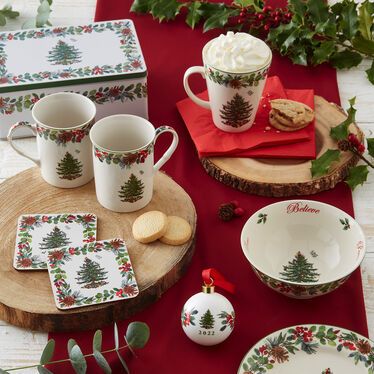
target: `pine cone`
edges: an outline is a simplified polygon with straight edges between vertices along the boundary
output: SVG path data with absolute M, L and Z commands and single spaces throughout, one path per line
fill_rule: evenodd
M 235 206 L 231 203 L 224 203 L 226 204 L 221 204 L 218 211 L 218 215 L 221 220 L 225 221 L 229 221 L 234 217 L 235 213 L 234 214 Z
M 343 151 L 347 151 L 350 150 L 350 142 L 348 140 L 342 139 L 344 140 L 339 140 L 338 142 L 338 146 L 339 150 Z

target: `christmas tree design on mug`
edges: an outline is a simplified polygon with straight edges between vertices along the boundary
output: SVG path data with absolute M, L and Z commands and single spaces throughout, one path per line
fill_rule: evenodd
M 72 65 L 70 64 L 81 62 L 81 53 L 75 46 L 67 44 L 65 41 L 59 40 L 56 46 L 49 51 L 48 60 L 52 65 Z
M 119 195 L 120 198 L 122 202 L 126 202 L 133 203 L 139 200 L 143 197 L 144 186 L 143 182 L 139 179 L 133 174 L 132 173 L 126 183 L 122 186 L 121 187 L 120 191 L 118 191 Z
M 57 172 L 61 179 L 73 180 L 82 176 L 82 164 L 79 160 L 75 158 L 68 152 L 67 151 L 63 159 L 58 163 Z
M 232 100 L 223 105 L 220 111 L 220 116 L 222 120 L 223 124 L 236 128 L 240 127 L 244 125 L 249 122 L 253 108 L 242 96 L 236 93 Z

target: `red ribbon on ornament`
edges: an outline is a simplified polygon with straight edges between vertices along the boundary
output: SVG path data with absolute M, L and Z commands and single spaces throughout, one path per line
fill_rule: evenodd
M 233 294 L 235 293 L 235 286 L 231 282 L 227 281 L 223 275 L 215 269 L 213 268 L 207 268 L 209 269 L 204 269 L 202 272 L 202 277 L 205 284 L 205 285 L 214 286 L 212 285 L 217 286 Z

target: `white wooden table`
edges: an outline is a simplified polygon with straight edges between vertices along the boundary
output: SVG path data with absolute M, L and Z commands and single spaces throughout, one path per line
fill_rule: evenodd
M 358 187 L 354 194 L 354 202 L 356 218 L 363 228 L 367 238 L 367 253 L 361 268 L 370 337 L 374 339 L 374 191 L 374 171 L 370 173 L 368 182 L 362 187 Z M 36 363 L 40 359 L 40 354 L 47 340 L 47 334 L 35 332 L 11 326 L 0 320 L 0 368 L 8 368 Z M 338 73 L 339 88 L 343 107 L 348 108 L 348 99 L 353 96 L 357 96 L 357 122 L 364 131 L 366 135 L 374 137 L 374 87 L 366 80 L 364 72 L 369 66 L 369 62 L 364 62 L 356 69 Z M 95 5 L 96 0 L 54 0 L 51 20 L 53 25 L 82 24 L 93 20 Z M 5 141 L 0 140 L 0 183 L 6 179 L 32 166 L 32 162 L 16 154 Z M 12 0 L 12 4 L 15 10 L 19 10 L 21 14 L 20 18 L 7 24 L 6 29 L 17 29 L 27 19 L 34 16 L 39 0 Z M 34 140 L 29 138 L 20 140 L 24 147 L 35 149 Z M 0 1 L 1 7 L 10 1 Z M 29 369 L 21 372 L 26 373 L 35 372 Z M 32 56 L 23 56 L 28 59 Z

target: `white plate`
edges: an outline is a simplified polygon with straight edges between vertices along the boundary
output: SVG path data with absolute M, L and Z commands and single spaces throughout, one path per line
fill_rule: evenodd
M 374 349 L 373 342 L 359 334 L 346 329 L 327 325 L 307 324 L 282 329 L 267 336 L 253 346 L 243 359 L 238 370 L 238 374 L 358 374 L 372 374 L 374 370 Z

